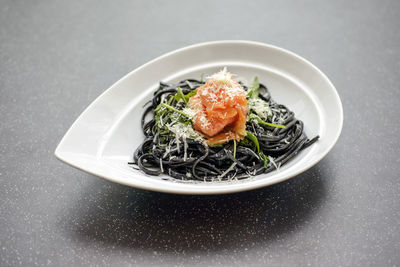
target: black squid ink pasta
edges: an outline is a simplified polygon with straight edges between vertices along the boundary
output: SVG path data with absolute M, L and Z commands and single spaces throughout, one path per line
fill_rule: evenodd
M 165 174 L 180 180 L 217 181 L 226 181 L 243 179 L 277 170 L 303 150 L 318 140 L 319 136 L 309 139 L 303 131 L 303 122 L 297 119 L 292 111 L 284 105 L 274 102 L 266 86 L 259 82 L 256 76 L 251 85 L 246 86 L 238 82 L 229 80 L 230 75 L 225 69 L 210 77 L 214 81 L 211 93 L 222 90 L 229 95 L 228 89 L 240 86 L 248 106 L 242 107 L 245 117 L 243 128 L 246 132 L 241 135 L 233 132 L 233 123 L 225 125 L 219 136 L 228 130 L 233 138 L 225 140 L 209 141 L 214 139 L 198 130 L 201 119 L 193 108 L 194 97 L 200 94 L 199 89 L 205 95 L 203 88 L 208 85 L 209 81 L 205 82 L 197 79 L 187 79 L 174 84 L 160 82 L 158 89 L 154 93 L 153 98 L 145 106 L 141 121 L 141 126 L 145 139 L 134 152 L 132 166 L 137 166 L 140 170 L 149 175 L 156 175 Z M 213 112 L 214 106 L 201 106 L 203 112 Z M 215 127 L 219 125 L 210 119 L 211 127 Z M 237 105 L 227 111 L 232 112 Z M 216 89 L 215 84 L 221 87 Z M 217 119 L 223 121 L 228 119 Z

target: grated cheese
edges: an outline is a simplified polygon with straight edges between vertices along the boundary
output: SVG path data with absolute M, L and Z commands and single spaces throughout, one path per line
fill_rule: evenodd
M 222 178 L 231 171 L 233 170 L 237 163 L 235 161 L 227 170 L 220 175 L 219 174 L 218 179 L 220 182 Z
M 160 167 L 162 174 L 164 172 L 163 165 L 161 157 L 159 161 L 160 161 Z
M 224 69 L 208 77 L 207 84 L 207 88 L 202 93 L 205 97 L 206 95 L 210 98 L 212 103 L 217 103 L 223 100 L 218 98 L 217 94 L 220 95 L 220 92 L 223 91 L 226 98 L 233 100 L 236 96 L 241 95 L 244 93 L 243 87 L 237 82 L 233 79 L 232 74 L 228 72 L 225 66 Z
M 192 118 L 196 115 L 197 111 L 190 107 L 186 107 L 181 111 L 187 114 L 188 116 L 189 114 L 189 119 L 194 119 Z
M 248 100 L 248 105 L 249 109 L 253 110 L 261 119 L 266 120 L 267 120 L 273 116 L 271 109 L 268 104 L 268 103 L 258 98 L 251 98 L 249 99 Z
M 276 166 L 278 165 L 276 164 L 273 157 L 269 156 L 268 158 L 272 164 L 272 166 L 273 164 L 278 171 L 280 166 Z
M 167 124 L 168 129 L 173 133 L 176 135 L 176 140 L 179 148 L 179 139 L 182 138 L 184 139 L 189 138 L 197 140 L 203 140 L 203 136 L 193 128 L 191 124 L 187 125 L 184 124 L 179 122 L 175 122 L 174 124 Z
M 187 159 L 187 151 L 188 145 L 186 141 L 186 138 L 183 138 L 184 146 L 184 156 L 183 161 L 185 162 Z

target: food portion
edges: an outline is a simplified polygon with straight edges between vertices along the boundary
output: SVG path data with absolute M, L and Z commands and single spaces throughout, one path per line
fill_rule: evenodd
M 142 117 L 142 128 L 146 139 L 135 151 L 132 164 L 138 166 L 140 170 L 150 175 L 159 175 L 163 173 L 180 180 L 220 181 L 247 178 L 277 169 L 298 154 L 298 152 L 315 142 L 319 137 L 308 139 L 303 130 L 303 122 L 296 119 L 294 113 L 284 106 L 273 101 L 266 87 L 255 78 L 251 85 L 247 86 L 235 80 L 233 75 L 224 69 L 208 77 L 206 81 L 191 79 L 184 80 L 176 84 L 169 84 L 161 82 L 159 88 L 155 92 L 152 100 L 148 102 Z
M 246 94 L 243 88 L 238 82 L 234 81 L 232 75 L 225 69 L 211 76 L 204 85 L 200 86 L 197 90 L 197 94 L 189 99 L 189 106 L 195 110 L 195 114 L 193 120 L 194 129 L 202 133 L 206 136 L 206 143 L 210 145 L 226 142 L 233 139 L 239 141 L 245 137 L 246 133 L 246 116 L 248 112 Z

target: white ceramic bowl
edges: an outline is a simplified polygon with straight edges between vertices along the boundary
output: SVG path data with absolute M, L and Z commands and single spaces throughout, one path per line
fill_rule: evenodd
M 189 46 L 166 54 L 151 61 L 136 69 L 118 81 L 95 100 L 77 119 L 62 139 L 55 152 L 56 157 L 62 161 L 84 171 L 114 182 L 137 188 L 171 193 L 188 194 L 216 194 L 229 193 L 259 188 L 280 182 L 304 172 L 323 158 L 335 144 L 341 132 L 343 121 L 343 112 L 340 99 L 333 85 L 323 73 L 308 61 L 289 51 L 266 44 L 247 41 L 216 41 Z M 242 181 L 208 183 L 204 182 L 183 182 L 163 180 L 161 176 L 149 176 L 128 166 L 127 162 L 132 160 L 132 154 L 144 137 L 141 131 L 140 118 L 143 111 L 143 105 L 151 96 L 160 81 L 171 82 L 186 78 L 200 78 L 201 74 L 210 75 L 225 66 L 231 72 L 249 80 L 256 76 L 268 87 L 274 100 L 288 106 L 305 125 L 305 131 L 308 137 L 320 136 L 319 141 L 303 151 L 292 160 L 278 170 L 265 175 L 261 175 Z

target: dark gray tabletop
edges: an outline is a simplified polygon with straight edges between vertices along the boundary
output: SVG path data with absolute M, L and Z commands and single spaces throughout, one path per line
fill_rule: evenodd
M 119 1 L 9 1 L 0 3 L 0 266 L 38 266 L 49 265 L 71 266 L 104 265 L 125 266 L 172 265 L 307 266 L 400 266 L 400 151 L 399 147 L 400 85 L 400 1 Z M 310 60 L 329 76 L 340 94 L 344 108 L 344 126 L 341 137 L 332 151 L 312 169 L 289 181 L 259 190 L 223 196 L 182 196 L 143 191 L 112 183 L 74 169 L 56 160 L 53 153 L 62 136 L 77 117 L 97 96 L 122 76 L 149 60 L 166 52 L 194 43 L 223 39 L 240 39 L 266 42 L 289 49 Z

